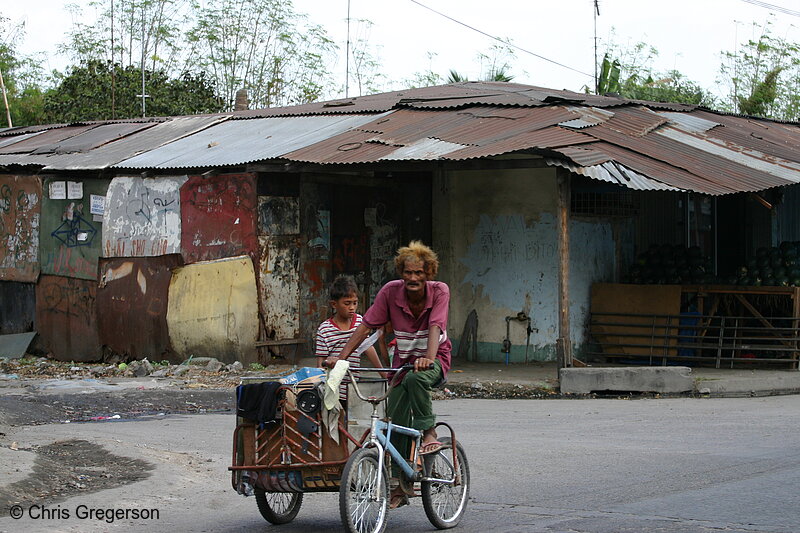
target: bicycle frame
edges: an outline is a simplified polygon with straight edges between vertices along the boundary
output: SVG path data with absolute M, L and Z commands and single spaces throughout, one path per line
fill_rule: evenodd
M 348 368 L 348 375 L 353 386 L 356 394 L 361 400 L 371 403 L 373 407 L 369 437 L 369 446 L 377 448 L 379 452 L 378 463 L 378 476 L 383 476 L 385 451 L 388 451 L 393 460 L 397 463 L 407 478 L 413 481 L 423 481 L 436 482 L 444 484 L 459 484 L 458 463 L 455 436 L 452 429 L 448 424 L 440 423 L 436 426 L 445 425 L 451 433 L 454 470 L 452 479 L 443 479 L 428 477 L 425 472 L 418 471 L 411 467 L 406 459 L 391 442 L 391 435 L 393 431 L 413 438 L 415 442 L 412 464 L 416 465 L 420 456 L 419 451 L 423 433 L 415 429 L 394 424 L 390 421 L 379 420 L 378 411 L 378 405 L 388 397 L 391 388 L 381 397 L 364 397 L 358 388 L 357 381 Z M 375 489 L 375 499 L 379 498 L 380 477 Z M 368 369 L 375 371 L 397 371 L 400 369 Z M 368 370 L 363 368 L 359 370 Z

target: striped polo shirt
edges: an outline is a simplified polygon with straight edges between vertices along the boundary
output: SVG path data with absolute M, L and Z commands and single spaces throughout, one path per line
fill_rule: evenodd
M 418 317 L 414 317 L 410 309 L 403 281 L 395 280 L 384 285 L 378 293 L 372 306 L 368 309 L 363 318 L 364 324 L 371 328 L 380 327 L 390 321 L 397 341 L 397 345 L 392 364 L 395 368 L 411 362 L 426 354 L 430 327 L 435 324 L 441 329 L 437 357 L 441 363 L 445 377 L 450 367 L 451 351 L 451 342 L 447 336 L 447 325 L 450 291 L 446 283 L 435 281 L 427 281 L 425 307 Z
M 318 357 L 326 358 L 330 356 L 338 356 L 352 334 L 362 321 L 362 316 L 355 312 L 349 329 L 345 330 L 340 329 L 334 321 L 332 317 L 322 322 L 318 327 L 316 340 L 315 355 Z M 360 366 L 360 355 L 355 356 L 352 354 L 347 358 L 351 366 Z M 347 396 L 347 385 L 343 383 L 340 387 L 340 400 L 346 400 Z

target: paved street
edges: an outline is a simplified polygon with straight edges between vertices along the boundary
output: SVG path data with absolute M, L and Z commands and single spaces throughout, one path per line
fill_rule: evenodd
M 796 426 L 800 411 L 800 395 L 762 398 L 603 400 L 456 400 L 435 402 L 440 418 L 454 424 L 469 456 L 473 483 L 468 513 L 457 531 L 582 532 L 800 532 L 800 432 Z M 41 456 L 27 450 L 62 440 L 72 441 L 62 449 L 88 450 L 97 445 L 128 472 L 142 471 L 127 484 L 89 493 L 79 491 L 64 499 L 26 501 L 24 518 L 13 520 L 6 509 L 0 510 L 0 531 L 255 531 L 308 532 L 341 530 L 336 494 L 308 495 L 298 518 L 288 526 L 271 526 L 259 516 L 254 499 L 241 497 L 231 490 L 227 470 L 233 414 L 198 414 L 96 422 L 3 428 L 0 443 L 0 495 L 35 478 L 46 481 L 48 473 Z M 410 506 L 391 512 L 387 531 L 432 530 L 418 499 Z M 158 517 L 109 521 L 77 517 L 88 509 L 156 509 Z M 107 478 L 124 478 L 121 472 Z

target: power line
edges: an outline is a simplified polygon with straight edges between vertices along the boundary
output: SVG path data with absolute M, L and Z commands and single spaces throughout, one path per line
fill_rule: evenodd
M 478 33 L 502 43 L 506 45 L 543 60 L 586 76 L 593 78 L 595 77 L 593 75 L 574 68 L 530 51 L 513 44 L 476 28 L 438 11 L 416 0 L 409 0 L 412 2 L 438 15 Z
M 760 0 L 741 0 L 744 2 L 761 7 L 775 11 L 793 16 L 800 17 L 800 11 L 797 11 L 765 2 Z

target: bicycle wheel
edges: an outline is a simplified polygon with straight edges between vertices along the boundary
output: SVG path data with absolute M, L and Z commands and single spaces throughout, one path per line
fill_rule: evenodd
M 266 492 L 256 487 L 254 492 L 258 508 L 263 518 L 271 523 L 276 525 L 289 523 L 295 518 L 299 511 L 303 500 L 303 493 L 297 492 Z
M 430 481 L 423 481 L 421 485 L 421 493 L 424 510 L 430 522 L 438 529 L 448 529 L 456 526 L 460 521 L 465 511 L 469 495 L 470 481 L 469 467 L 465 453 L 460 443 L 457 443 L 457 455 L 460 478 L 460 484 L 456 485 Z M 444 445 L 438 452 L 425 455 L 425 470 L 428 477 L 450 480 L 454 478 L 455 470 L 453 463 L 451 438 L 439 438 Z
M 388 478 L 385 470 L 380 473 L 378 468 L 379 458 L 377 450 L 369 448 L 362 448 L 355 451 L 350 457 L 344 468 L 340 488 L 340 513 L 343 525 L 348 533 L 382 533 L 386 527 L 386 518 L 388 507 Z

